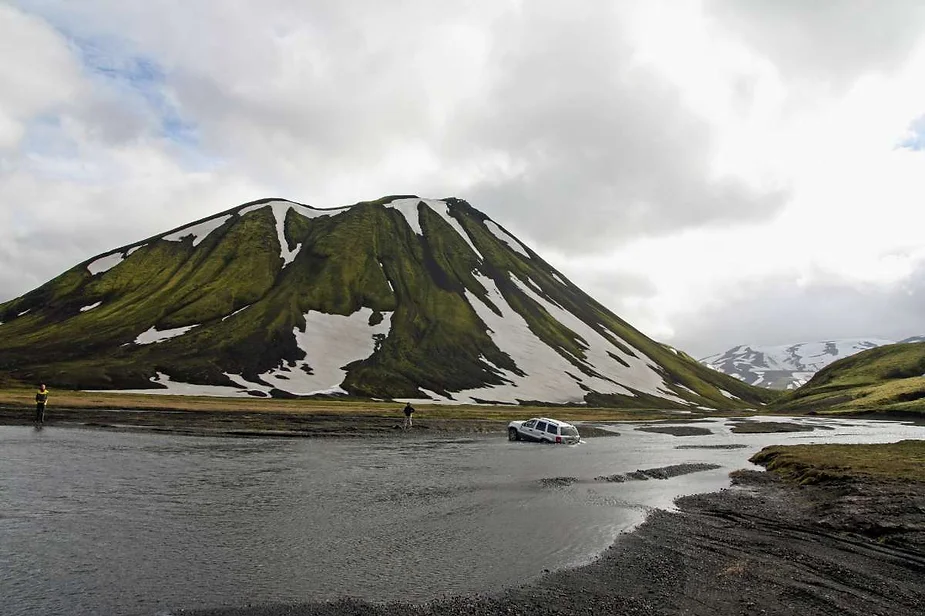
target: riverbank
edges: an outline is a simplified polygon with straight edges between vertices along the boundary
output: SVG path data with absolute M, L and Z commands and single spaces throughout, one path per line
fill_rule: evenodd
M 391 437 L 402 428 L 404 403 L 346 399 L 288 400 L 102 392 L 54 391 L 46 413 L 46 426 L 128 431 L 153 431 L 202 436 L 257 437 Z M 509 421 L 541 416 L 551 416 L 565 421 L 605 422 L 666 420 L 750 415 L 710 411 L 682 414 L 669 410 L 595 408 L 583 406 L 561 407 L 415 404 L 414 429 L 404 432 L 406 436 L 461 434 L 505 434 Z M 0 389 L 0 425 L 32 425 L 34 414 L 33 391 Z M 606 435 L 610 433 L 587 425 L 582 436 Z
M 412 429 L 402 430 L 404 417 L 399 411 L 390 415 L 356 414 L 346 411 L 326 413 L 318 409 L 309 412 L 233 411 L 145 409 L 125 410 L 82 408 L 67 408 L 46 412 L 46 426 L 136 432 L 158 432 L 196 436 L 226 437 L 333 438 L 384 438 L 399 435 L 403 438 L 446 436 L 485 435 L 506 436 L 508 420 L 458 417 L 452 418 L 433 417 L 430 413 L 416 413 Z M 0 425 L 33 425 L 33 409 L 0 407 Z M 616 436 L 615 432 L 584 425 L 581 431 L 583 437 Z M 521 418 L 522 412 L 510 416 Z
M 351 601 L 290 606 L 252 606 L 243 608 L 174 613 L 201 616 L 273 616 L 285 614 L 310 616 L 375 615 L 443 616 L 505 614 L 563 614 L 692 615 L 795 614 L 867 616 L 878 614 L 919 616 L 925 608 L 925 482 L 902 480 L 832 464 L 840 473 L 813 476 L 815 481 L 804 485 L 795 479 L 806 476 L 806 457 L 780 465 L 782 472 L 739 471 L 733 474 L 733 487 L 719 492 L 678 499 L 676 512 L 654 511 L 637 530 L 623 536 L 594 563 L 575 569 L 549 573 L 536 582 L 493 596 L 461 597 L 419 605 L 397 603 L 382 605 Z M 922 462 L 922 441 L 904 445 L 912 454 L 906 466 L 914 472 Z M 780 450 L 765 461 L 780 458 Z

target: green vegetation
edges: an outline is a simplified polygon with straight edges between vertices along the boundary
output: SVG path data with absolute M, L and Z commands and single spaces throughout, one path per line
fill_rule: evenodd
M 769 470 L 780 474 L 790 480 L 803 484 L 816 483 L 858 477 L 925 482 L 925 440 L 905 440 L 892 444 L 838 444 L 779 446 L 766 447 L 752 457 L 751 462 L 765 466 Z
M 833 363 L 821 370 L 806 384 L 795 391 L 784 394 L 774 406 L 775 410 L 787 412 L 799 412 L 812 411 L 825 414 L 852 413 L 874 410 L 881 412 L 925 413 L 925 343 L 907 343 L 882 346 L 853 355 Z
M 0 306 L 0 383 L 31 383 L 41 380 L 58 389 L 143 389 L 159 371 L 170 375 L 172 380 L 205 385 L 232 385 L 226 372 L 257 382 L 259 375 L 306 359 L 293 333 L 306 327 L 304 315 L 312 311 L 349 316 L 364 307 L 373 310 L 372 322 L 391 318 L 390 333 L 377 342 L 372 356 L 349 364 L 342 387 L 357 399 L 423 397 L 422 388 L 442 394 L 503 383 L 495 367 L 518 373 L 518 366 L 495 343 L 466 297 L 473 295 L 498 312 L 476 275 L 491 279 L 508 303 L 526 322 L 535 335 L 573 365 L 576 373 L 599 377 L 586 361 L 587 340 L 561 323 L 511 279 L 515 278 L 551 303 L 562 307 L 614 344 L 625 357 L 613 357 L 627 365 L 638 351 L 654 361 L 673 400 L 639 392 L 630 396 L 604 395 L 589 390 L 584 401 L 592 407 L 737 409 L 744 412 L 773 401 L 778 392 L 752 387 L 649 339 L 578 289 L 536 255 L 526 259 L 485 227 L 486 216 L 459 199 L 447 199 L 450 215 L 464 228 L 483 260 L 443 217 L 422 204 L 418 205 L 423 236 L 415 233 L 398 210 L 383 207 L 393 196 L 308 218 L 290 209 L 283 224 L 286 250 L 299 249 L 292 263 L 284 264 L 274 214 L 269 206 L 241 215 L 240 210 L 269 200 L 246 204 L 219 214 L 228 218 L 210 234 L 197 240 L 166 241 L 163 235 L 117 250 L 125 259 L 107 271 L 92 275 L 84 262 L 28 294 Z M 153 344 L 135 344 L 136 337 L 152 328 L 161 331 L 193 326 L 187 333 Z

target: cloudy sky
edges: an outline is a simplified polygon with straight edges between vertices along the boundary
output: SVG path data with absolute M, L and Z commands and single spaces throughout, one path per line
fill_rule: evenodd
M 840 337 L 898 338 L 925 333 L 925 5 L 916 0 L 749 0 L 565 2 L 544 0 L 400 1 L 358 0 L 0 0 L 0 302 L 17 297 L 88 257 L 257 198 L 276 195 L 318 207 L 334 207 L 393 193 L 462 197 L 509 229 L 584 289 L 645 333 L 701 357 L 741 343 L 776 344 Z

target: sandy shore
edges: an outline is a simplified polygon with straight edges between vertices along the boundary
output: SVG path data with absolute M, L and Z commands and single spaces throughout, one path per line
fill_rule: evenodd
M 420 605 L 395 603 L 382 605 L 352 601 L 286 606 L 263 606 L 178 613 L 200 616 L 360 615 L 617 614 L 640 615 L 690 614 L 707 616 L 766 614 L 873 616 L 879 614 L 919 616 L 925 612 L 925 483 L 875 482 L 855 479 L 833 484 L 801 487 L 781 480 L 773 473 L 742 471 L 735 474 L 733 489 L 679 499 L 679 512 L 655 511 L 639 529 L 622 537 L 594 563 L 576 569 L 549 573 L 537 582 L 493 596 L 462 597 Z

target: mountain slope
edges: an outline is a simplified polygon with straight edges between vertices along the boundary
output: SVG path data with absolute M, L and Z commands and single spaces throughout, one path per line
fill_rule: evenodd
M 775 405 L 783 410 L 803 411 L 808 410 L 840 410 L 925 411 L 925 345 L 921 342 L 910 342 L 882 346 L 859 353 L 833 363 L 821 370 L 805 385 L 781 398 Z
M 894 343 L 894 341 L 878 339 L 839 339 L 816 342 L 807 342 L 787 345 L 771 346 L 753 346 L 741 345 L 730 349 L 723 353 L 702 358 L 700 361 L 714 369 L 737 378 L 751 385 L 775 389 L 794 389 L 804 384 L 819 370 L 837 360 L 871 348 Z
M 191 394 L 297 396 L 341 394 L 373 398 L 431 399 L 452 402 L 532 402 L 689 408 L 694 406 L 741 408 L 769 400 L 770 395 L 707 368 L 687 356 L 652 341 L 594 301 L 491 219 L 461 200 L 395 196 L 326 211 L 280 199 L 259 200 L 89 259 L 22 297 L 0 305 L 0 373 L 23 382 L 42 380 L 63 387 L 90 389 L 140 389 Z

